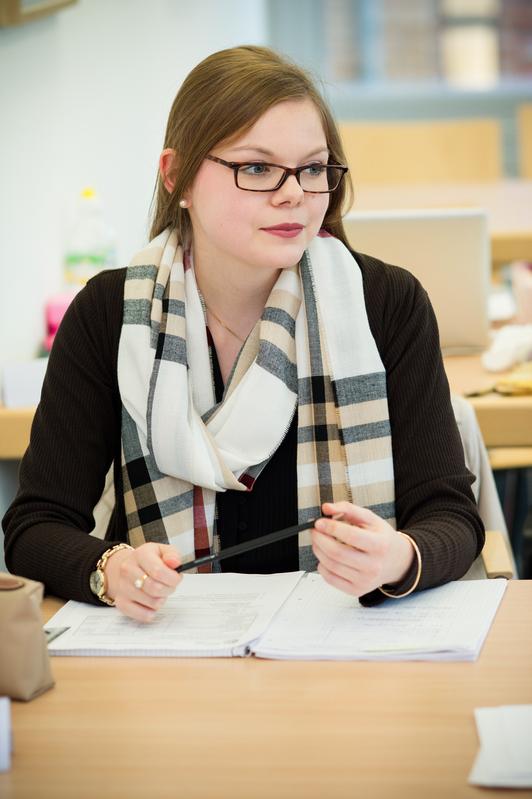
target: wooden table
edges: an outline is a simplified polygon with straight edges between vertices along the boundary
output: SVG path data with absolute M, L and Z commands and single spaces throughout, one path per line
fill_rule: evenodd
M 352 211 L 388 210 L 465 207 L 476 207 L 486 210 L 491 240 L 492 261 L 497 264 L 523 259 L 532 261 L 532 180 L 508 179 L 492 182 L 439 184 L 381 185 L 355 185 L 355 200 Z
M 532 467 L 532 395 L 516 396 L 504 396 L 491 392 L 480 396 L 469 397 L 468 401 L 472 404 L 490 457 L 490 462 L 493 469 Z M 477 356 L 454 356 L 445 358 L 445 367 L 451 388 L 456 394 L 466 394 L 477 391 L 481 392 L 493 385 L 498 376 L 484 371 Z
M 152 799 L 161 797 L 253 799 L 371 797 L 441 799 L 508 795 L 503 791 L 468 787 L 467 778 L 478 748 L 473 712 L 475 707 L 532 703 L 532 581 L 512 581 L 477 663 L 314 663 L 229 659 L 52 658 L 56 687 L 30 703 L 13 703 L 14 757 L 11 772 L 0 775 L 0 795 L 5 799 L 79 799 L 101 797 Z M 45 601 L 45 618 L 60 604 L 51 599 Z M 532 790 L 518 796 L 532 796 Z
M 31 426 L 36 408 L 6 408 L 0 405 L 0 459 L 4 460 L 13 459 L 20 459 L 24 453 L 28 445 L 30 437 Z

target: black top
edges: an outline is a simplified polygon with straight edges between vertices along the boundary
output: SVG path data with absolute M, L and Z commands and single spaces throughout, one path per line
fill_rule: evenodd
M 6 564 L 13 573 L 44 582 L 50 594 L 98 604 L 89 587 L 89 576 L 104 549 L 127 538 L 120 463 L 121 404 L 117 376 L 118 348 L 122 322 L 125 268 L 98 274 L 76 297 L 69 308 L 55 340 L 32 429 L 30 445 L 21 464 L 19 493 L 4 517 Z M 423 567 L 419 589 L 434 586 L 462 576 L 482 549 L 485 535 L 470 488 L 473 478 L 465 467 L 461 442 L 454 418 L 440 352 L 436 320 L 424 289 L 409 272 L 355 252 L 362 273 L 369 324 L 386 371 L 395 478 L 397 527 L 413 537 L 421 551 Z M 230 491 L 218 493 L 218 527 L 222 548 L 297 523 L 296 440 L 298 423 L 295 419 L 282 443 L 249 493 Z M 263 573 L 298 570 L 297 536 L 220 563 L 224 570 Z M 102 492 L 106 474 L 113 460 L 117 502 L 104 541 L 87 535 L 94 527 L 92 512 Z M 213 358 L 217 401 L 221 399 L 223 384 L 218 364 Z M 365 605 L 380 601 L 383 595 L 376 591 L 361 599 Z

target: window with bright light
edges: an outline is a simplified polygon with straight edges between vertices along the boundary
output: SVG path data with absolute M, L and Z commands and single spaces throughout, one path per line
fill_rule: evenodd
M 436 82 L 453 87 L 486 89 L 502 83 L 532 82 L 532 0 L 271 0 L 270 11 L 273 45 L 318 71 L 328 80 L 336 83 L 357 84 L 391 83 L 414 84 Z

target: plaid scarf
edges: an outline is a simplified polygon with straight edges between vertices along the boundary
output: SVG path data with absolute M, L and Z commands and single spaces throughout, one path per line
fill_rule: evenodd
M 124 311 L 118 358 L 118 377 L 122 403 L 122 470 L 129 541 L 136 547 L 148 540 L 176 545 L 184 562 L 220 550 L 216 529 L 216 492 L 226 490 L 249 491 L 287 433 L 296 410 L 298 415 L 297 458 L 298 515 L 300 524 L 321 514 L 322 502 L 347 500 L 369 508 L 394 525 L 394 478 L 385 371 L 369 327 L 360 268 L 344 244 L 324 232 L 315 238 L 297 266 L 282 270 L 272 290 L 261 318 L 240 350 L 220 403 L 216 403 L 203 302 L 196 283 L 191 254 L 178 247 L 175 231 L 167 229 L 136 255 L 126 273 Z M 309 530 L 299 534 L 299 566 L 308 571 L 316 568 Z

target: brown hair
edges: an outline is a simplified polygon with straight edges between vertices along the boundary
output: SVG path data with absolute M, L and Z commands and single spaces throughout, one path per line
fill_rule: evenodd
M 205 59 L 191 71 L 180 88 L 171 108 L 163 146 L 176 152 L 176 168 L 171 176 L 175 183 L 173 191 L 168 193 L 159 174 L 155 188 L 153 218 L 150 234 L 152 239 L 167 227 L 176 227 L 180 243 L 185 241 L 191 230 L 189 213 L 178 205 L 187 188 L 191 185 L 204 158 L 220 142 L 235 138 L 251 128 L 261 115 L 275 104 L 287 100 L 310 99 L 320 113 L 330 155 L 329 163 L 345 164 L 345 157 L 337 128 L 330 111 L 309 75 L 305 71 L 268 48 L 256 46 L 241 46 L 216 52 Z M 347 174 L 337 190 L 332 193 L 323 224 L 324 229 L 348 245 L 341 217 L 347 193 L 350 206 L 352 199 L 352 184 Z

